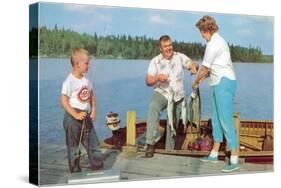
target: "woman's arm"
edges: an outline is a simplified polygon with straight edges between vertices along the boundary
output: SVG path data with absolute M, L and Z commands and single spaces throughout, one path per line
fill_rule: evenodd
M 210 70 L 209 69 L 209 68 L 203 65 L 202 65 L 199 70 L 198 75 L 197 73 L 197 78 L 195 80 L 192 84 L 192 87 L 193 89 L 197 88 L 200 83 L 208 76 Z

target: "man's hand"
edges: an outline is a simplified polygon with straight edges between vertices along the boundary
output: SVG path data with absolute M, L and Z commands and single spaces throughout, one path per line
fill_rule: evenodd
M 157 76 L 157 80 L 161 82 L 165 82 L 168 81 L 168 77 L 169 79 L 168 75 L 162 74 L 158 74 Z
M 77 120 L 81 120 L 86 119 L 84 118 L 88 115 L 87 114 L 86 112 L 79 112 L 78 114 L 77 112 L 74 118 Z
M 189 66 L 190 73 L 193 75 L 194 74 L 196 74 L 199 68 L 198 64 L 194 62 L 192 62 Z

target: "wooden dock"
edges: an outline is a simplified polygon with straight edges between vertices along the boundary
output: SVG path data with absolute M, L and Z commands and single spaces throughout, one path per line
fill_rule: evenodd
M 112 169 L 120 171 L 120 181 L 151 179 L 163 178 L 180 177 L 206 176 L 208 175 L 226 175 L 220 171 L 226 163 L 223 160 L 215 164 L 200 162 L 199 158 L 161 154 L 157 154 L 152 158 L 144 158 L 144 153 L 140 152 L 126 151 L 122 152 L 115 150 L 103 150 L 103 152 L 108 154 L 105 163 L 104 169 L 108 170 Z M 45 150 L 41 150 L 40 157 L 40 177 L 39 179 L 40 185 L 61 184 L 66 184 L 68 180 L 69 174 L 67 159 L 66 148 L 62 146 L 53 146 Z M 256 173 L 261 172 L 273 172 L 273 165 L 269 164 L 263 164 L 241 163 L 240 170 L 230 174 Z M 81 161 L 81 166 L 83 171 L 90 171 L 88 168 L 87 156 L 83 151 Z
M 116 161 L 115 168 L 120 169 L 123 177 L 127 177 L 129 180 L 144 179 L 166 178 L 177 177 L 192 177 L 196 176 L 217 175 L 224 175 L 226 174 L 220 171 L 224 167 L 225 163 L 224 161 L 220 161 L 216 164 L 210 163 L 204 163 L 199 160 L 199 158 L 180 156 L 157 154 L 152 158 L 147 159 L 143 157 L 144 153 L 131 154 L 121 153 L 118 157 L 118 161 Z M 273 172 L 273 165 L 266 165 L 247 163 L 242 163 L 239 171 L 233 172 L 233 174 L 249 173 L 264 172 Z
M 258 164 L 242 162 L 241 161 L 239 170 L 231 173 L 222 173 L 221 170 L 225 165 L 225 161 L 220 161 L 215 164 L 201 162 L 198 157 L 179 156 L 181 153 L 185 153 L 187 150 L 174 150 L 170 151 L 162 150 L 156 150 L 156 153 L 153 158 L 144 158 L 144 152 L 138 151 L 136 144 L 136 113 L 133 111 L 127 111 L 127 121 L 126 125 L 127 129 L 126 146 L 122 148 L 125 151 L 105 149 L 103 151 L 107 157 L 104 163 L 104 170 L 112 170 L 120 172 L 120 181 L 136 180 L 183 177 L 206 176 L 214 175 L 239 174 L 267 172 L 273 172 L 273 164 Z M 67 184 L 70 175 L 68 167 L 67 155 L 65 146 L 52 146 L 48 145 L 48 148 L 40 148 L 40 155 L 39 178 L 39 185 L 63 184 Z M 89 168 L 86 152 L 82 150 L 81 161 L 82 172 L 91 172 Z M 242 156 L 250 153 L 241 152 L 241 156 Z M 236 125 L 240 124 L 237 118 Z M 192 152 L 197 155 L 201 152 Z M 264 156 L 268 155 L 265 151 Z

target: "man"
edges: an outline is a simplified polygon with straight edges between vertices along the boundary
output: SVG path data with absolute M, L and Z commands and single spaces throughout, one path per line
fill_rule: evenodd
M 149 107 L 147 121 L 147 125 L 146 142 L 147 146 L 145 154 L 145 157 L 153 157 L 154 151 L 155 138 L 157 134 L 157 126 L 159 123 L 160 117 L 160 113 L 166 109 L 168 105 L 168 101 L 172 100 L 173 104 L 173 112 L 176 111 L 176 120 L 178 123 L 181 106 L 185 96 L 184 89 L 184 74 L 183 70 L 184 68 L 188 70 L 193 74 L 196 73 L 196 64 L 192 62 L 190 58 L 183 54 L 178 52 L 174 52 L 172 43 L 171 39 L 168 35 L 160 36 L 159 42 L 160 54 L 153 58 L 150 63 L 147 74 L 146 78 L 146 82 L 147 86 L 154 87 L 154 89 Z M 166 149 L 174 149 L 174 141 L 169 133 L 169 132 L 173 131 L 173 125 L 167 126 Z

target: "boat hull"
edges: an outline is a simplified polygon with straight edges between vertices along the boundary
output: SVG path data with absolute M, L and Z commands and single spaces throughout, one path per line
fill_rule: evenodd
M 272 121 L 246 120 L 240 120 L 239 129 L 238 127 L 240 148 L 239 156 L 242 161 L 256 163 L 260 163 L 273 164 L 273 137 L 274 133 Z M 187 133 L 184 133 L 183 126 L 180 122 L 177 131 L 177 135 L 174 150 L 165 150 L 165 128 L 167 124 L 167 120 L 161 120 L 157 128 L 161 132 L 162 136 L 160 140 L 155 145 L 155 152 L 157 153 L 173 155 L 180 155 L 198 157 L 206 156 L 211 149 L 212 143 L 212 128 L 210 120 L 202 120 L 200 126 L 200 132 L 198 133 L 196 125 L 188 125 Z M 126 145 L 126 127 L 118 130 L 118 134 L 113 132 L 113 136 L 104 140 L 101 147 L 120 149 Z M 145 136 L 146 126 L 146 121 L 140 121 L 136 123 L 136 140 L 142 136 Z M 221 145 L 219 153 L 219 158 L 224 159 L 229 156 L 228 148 L 225 140 Z M 145 143 L 138 143 L 139 151 L 143 151 L 143 147 Z

